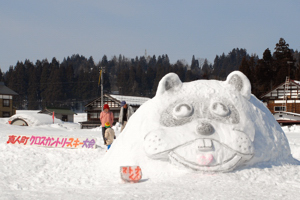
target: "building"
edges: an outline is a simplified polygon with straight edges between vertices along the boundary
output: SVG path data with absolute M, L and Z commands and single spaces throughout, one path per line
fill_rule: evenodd
M 127 104 L 131 106 L 134 110 L 135 111 L 144 103 L 150 99 L 151 98 L 143 97 L 128 96 L 120 95 L 112 95 L 104 94 L 103 97 L 103 103 L 109 105 L 111 111 L 113 112 L 114 116 L 114 122 L 117 122 L 119 117 L 120 109 L 120 105 L 122 101 L 126 101 Z M 92 101 L 86 105 L 85 106 L 85 110 L 87 113 L 87 121 L 85 122 L 80 122 L 82 128 L 91 128 L 98 127 L 101 125 L 100 120 L 100 114 L 102 110 L 101 105 L 101 97 L 99 97 Z
M 300 123 L 300 81 L 292 80 L 291 80 L 287 77 L 286 81 L 275 88 L 269 91 L 265 94 L 260 97 L 260 98 L 264 103 L 266 106 L 274 116 L 277 121 L 283 125 L 288 123 L 289 121 L 289 124 L 292 120 L 294 124 Z
M 0 82 L 0 117 L 10 117 L 16 113 L 16 109 L 13 106 L 13 96 L 19 95 L 18 94 L 9 88 L 5 86 L 3 82 Z
M 52 115 L 54 111 L 54 114 L 55 118 L 59 119 L 65 122 L 74 122 L 74 114 L 76 114 L 76 115 L 78 114 L 69 109 L 65 108 L 46 108 L 37 113 L 41 113 L 51 115 Z
M 300 122 L 300 114 L 288 112 L 278 112 L 274 113 L 274 116 L 277 121 L 280 125 L 286 125 L 299 124 Z

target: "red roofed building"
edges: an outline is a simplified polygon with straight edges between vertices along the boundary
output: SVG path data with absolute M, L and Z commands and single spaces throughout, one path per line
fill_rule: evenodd
M 292 80 L 291 80 L 287 77 L 285 82 L 276 87 L 260 97 L 260 98 L 264 103 L 266 106 L 274 116 L 277 121 L 282 124 L 287 124 L 283 121 L 288 121 L 290 125 L 293 120 L 293 124 L 300 123 L 300 81 Z

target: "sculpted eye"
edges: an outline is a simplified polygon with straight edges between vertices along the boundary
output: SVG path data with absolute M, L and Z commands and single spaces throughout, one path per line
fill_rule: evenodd
M 227 106 L 220 102 L 216 102 L 212 104 L 211 109 L 213 113 L 219 116 L 224 117 L 228 115 L 229 115 L 230 111 Z
M 182 104 L 178 104 L 173 110 L 173 116 L 178 119 L 183 118 L 190 117 L 193 113 L 193 107 L 190 105 L 184 103 Z

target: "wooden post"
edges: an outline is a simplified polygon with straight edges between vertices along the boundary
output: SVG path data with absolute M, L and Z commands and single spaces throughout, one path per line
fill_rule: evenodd
M 101 67 L 101 76 L 100 74 L 101 80 L 101 109 L 103 112 L 103 67 Z

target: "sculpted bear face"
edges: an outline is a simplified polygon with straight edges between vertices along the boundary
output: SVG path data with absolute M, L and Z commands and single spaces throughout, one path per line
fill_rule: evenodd
M 247 113 L 243 113 L 243 106 L 248 104 L 244 102 L 249 101 L 251 88 L 249 81 L 242 73 L 238 72 L 231 73 L 225 82 L 212 80 L 208 81 L 204 80 L 196 81 L 189 83 L 182 83 L 176 74 L 169 74 L 164 77 L 159 84 L 157 94 L 155 98 L 159 99 L 161 110 L 157 111 L 160 125 L 157 129 L 149 131 L 144 138 L 144 150 L 147 156 L 152 159 L 169 160 L 174 164 L 193 169 L 193 170 L 210 171 L 228 171 L 233 169 L 249 160 L 253 157 L 254 151 L 253 143 L 255 132 L 252 122 L 245 120 Z
M 139 165 L 144 172 L 153 175 L 157 173 L 152 166 L 164 166 L 159 168 L 162 173 L 167 171 L 173 165 L 198 171 L 222 172 L 240 168 L 253 166 L 257 164 L 262 165 L 276 165 L 285 162 L 289 163 L 293 162 L 287 138 L 279 125 L 270 112 L 255 96 L 251 95 L 251 88 L 250 83 L 246 76 L 240 72 L 236 71 L 228 75 L 226 81 L 208 80 L 199 80 L 186 83 L 182 83 L 176 74 L 170 73 L 163 77 L 158 86 L 156 96 L 142 105 L 131 117 L 122 133 L 118 137 L 105 157 L 105 162 L 110 169 L 113 165 L 117 170 L 121 166 Z

